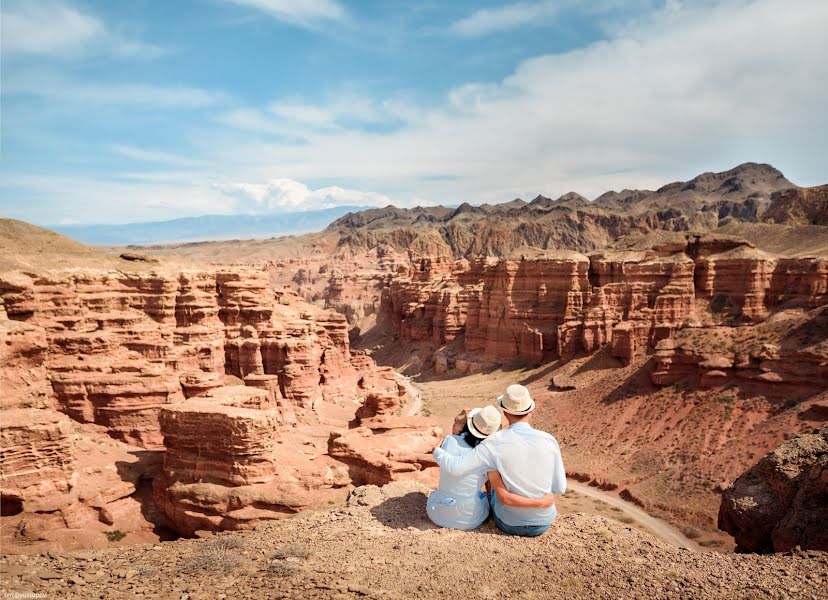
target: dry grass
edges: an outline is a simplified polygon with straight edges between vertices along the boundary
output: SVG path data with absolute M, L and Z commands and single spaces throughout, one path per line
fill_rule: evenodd
M 233 536 L 218 536 L 209 542 L 199 545 L 196 551 L 185 561 L 180 570 L 184 573 L 193 574 L 210 572 L 225 575 L 230 573 L 238 567 L 241 561 L 239 554 L 237 550 L 245 544 L 241 538 Z
M 311 555 L 311 551 L 308 546 L 300 543 L 294 543 L 296 544 L 291 544 L 281 547 L 274 552 L 272 559 L 277 560 L 283 560 L 289 558 L 293 558 L 306 559 Z

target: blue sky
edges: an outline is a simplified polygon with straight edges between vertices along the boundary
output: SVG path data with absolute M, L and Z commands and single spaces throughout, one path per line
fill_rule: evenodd
M 2 0 L 2 157 L 0 161 L 0 215 L 45 224 L 133 222 L 205 214 L 259 213 L 350 205 L 483 203 L 577 191 L 591 197 L 611 188 L 654 187 L 707 170 L 722 170 L 746 161 L 771 162 L 801 186 L 828 182 L 828 35 L 828 3 L 821 0 L 692 0 L 527 0 L 519 2 L 434 2 L 315 0 L 136 0 L 129 2 L 81 0 Z

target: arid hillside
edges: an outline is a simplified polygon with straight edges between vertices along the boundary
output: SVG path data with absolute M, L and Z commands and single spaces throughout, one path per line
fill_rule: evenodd
M 56 598 L 129 598 L 134 597 L 207 599 L 225 596 L 239 598 L 376 598 L 391 599 L 469 597 L 494 598 L 546 598 L 551 597 L 613 599 L 621 597 L 652 598 L 827 598 L 828 555 L 821 552 L 797 552 L 767 556 L 692 552 L 676 548 L 615 521 L 591 515 L 573 514 L 560 517 L 550 532 L 538 538 L 516 538 L 501 534 L 488 523 L 472 533 L 435 528 L 425 516 L 426 489 L 416 484 L 399 483 L 380 488 L 356 488 L 344 509 L 306 512 L 292 518 L 260 525 L 255 531 L 228 533 L 203 540 L 181 540 L 169 543 L 0 559 L 1 591 L 42 593 Z

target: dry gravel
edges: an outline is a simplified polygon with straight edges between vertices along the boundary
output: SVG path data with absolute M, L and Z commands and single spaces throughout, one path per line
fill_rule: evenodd
M 322 512 L 307 512 L 286 520 L 266 523 L 254 531 L 226 533 L 201 540 L 183 540 L 152 545 L 126 546 L 103 550 L 2 557 L 2 594 L 34 592 L 49 598 L 171 598 L 193 600 L 201 598 L 463 598 L 828 598 L 828 553 L 806 552 L 770 556 L 702 553 L 679 549 L 615 521 L 593 515 L 573 514 L 562 516 L 548 534 L 529 540 L 502 535 L 489 524 L 472 533 L 434 528 L 426 518 L 424 488 L 408 483 L 358 489 L 348 508 Z

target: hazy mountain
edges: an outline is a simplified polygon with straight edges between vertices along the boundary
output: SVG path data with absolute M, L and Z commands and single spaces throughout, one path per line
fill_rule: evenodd
M 122 224 L 82 225 L 62 225 L 49 227 L 53 230 L 85 243 L 115 245 L 245 238 L 257 238 L 306 233 L 323 229 L 334 220 L 350 212 L 365 210 L 367 207 L 351 206 L 343 206 L 326 209 L 301 212 L 291 212 L 260 215 L 208 215 L 163 221 Z

